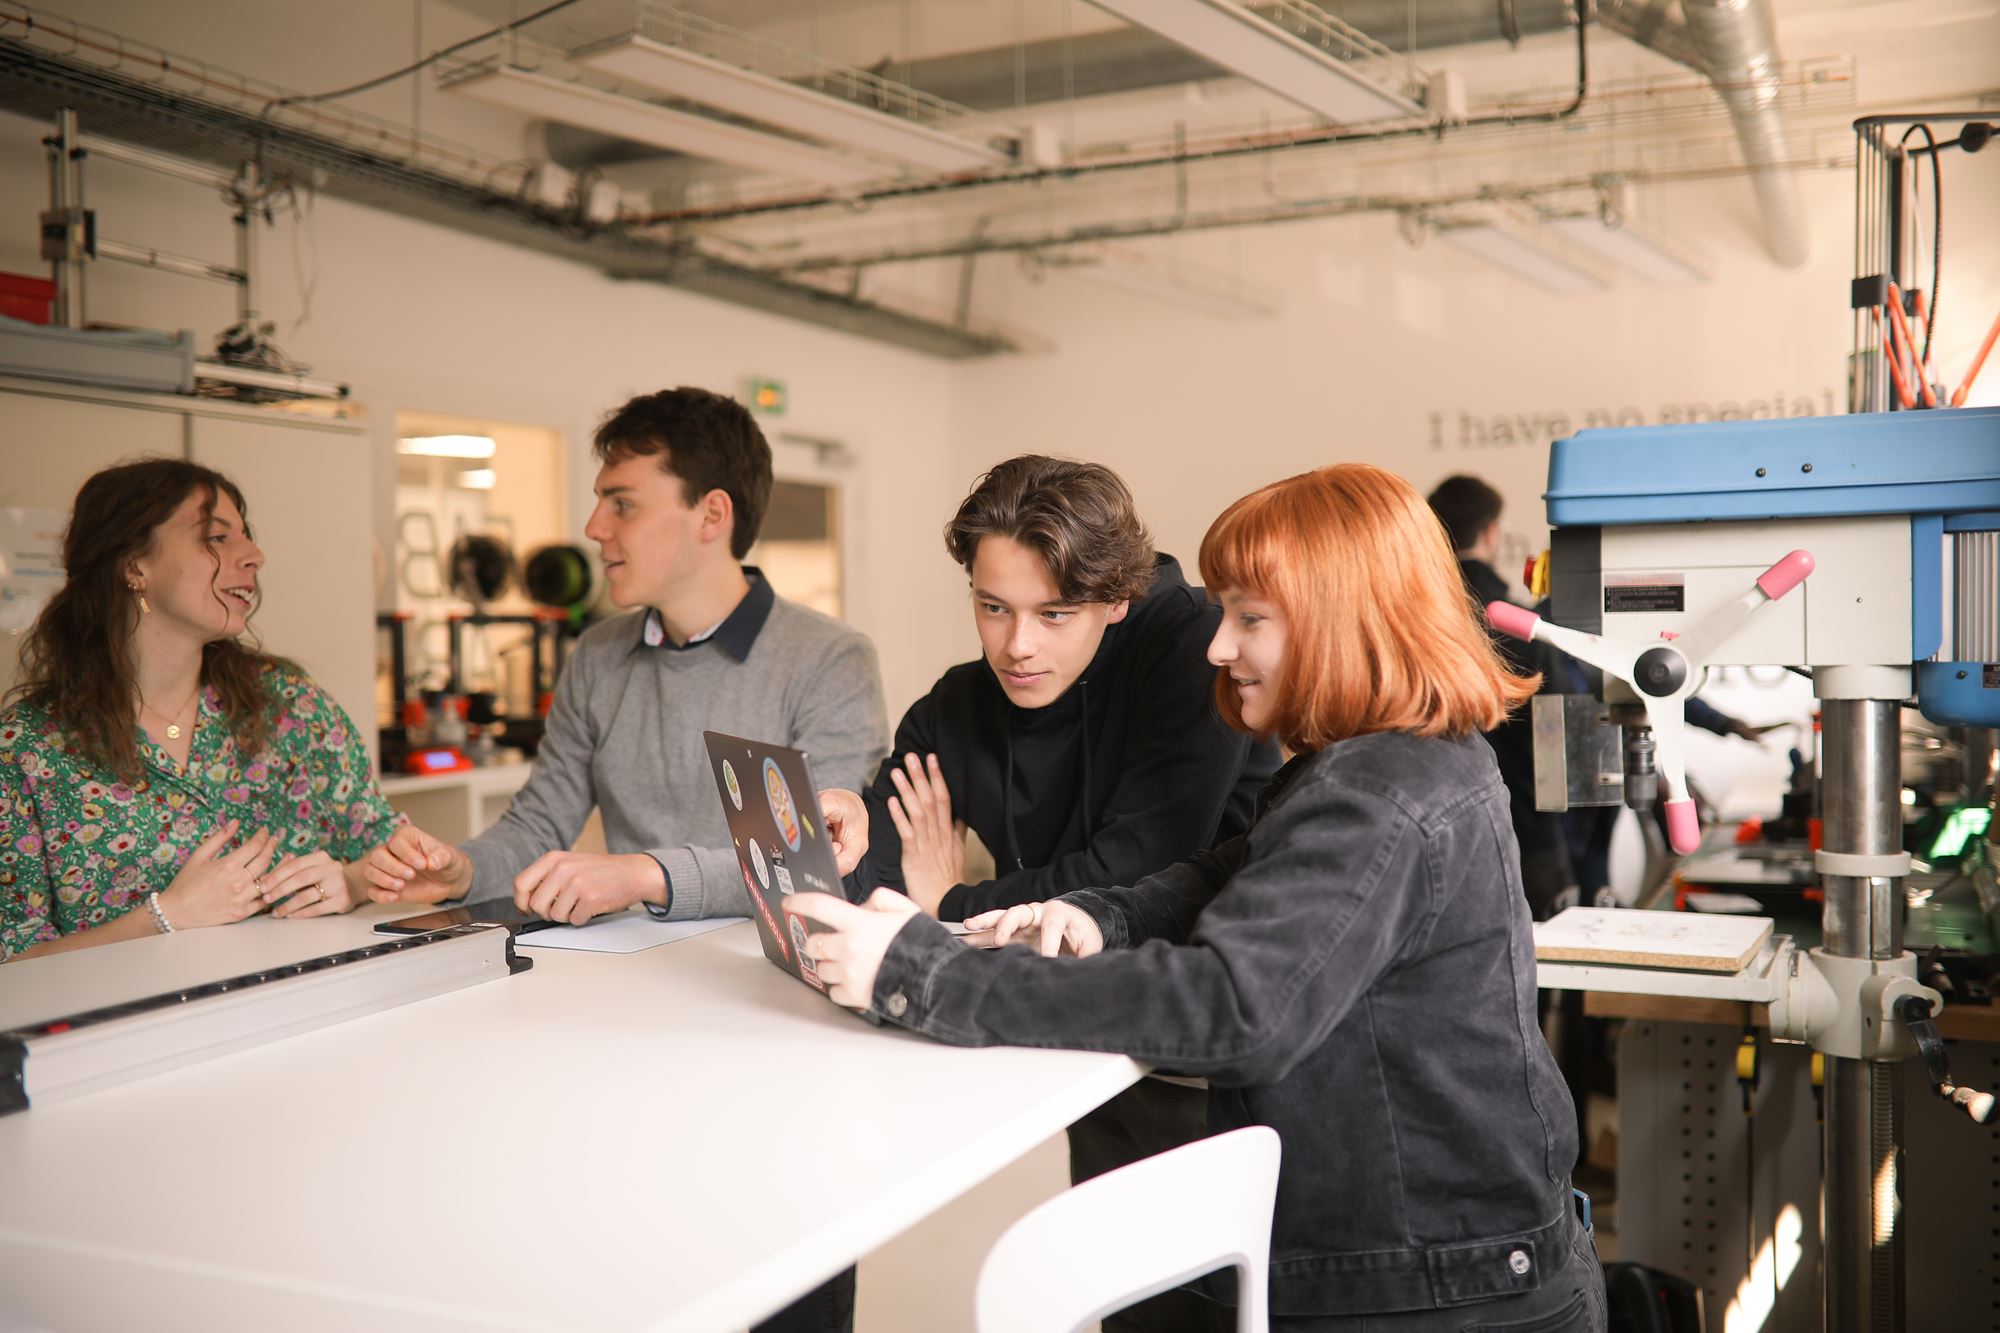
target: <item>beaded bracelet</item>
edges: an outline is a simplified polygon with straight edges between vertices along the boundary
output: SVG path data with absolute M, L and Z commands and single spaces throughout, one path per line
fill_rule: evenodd
M 159 903 L 159 893 L 150 891 L 146 896 L 145 903 L 158 934 L 174 933 L 175 928 L 164 912 Z

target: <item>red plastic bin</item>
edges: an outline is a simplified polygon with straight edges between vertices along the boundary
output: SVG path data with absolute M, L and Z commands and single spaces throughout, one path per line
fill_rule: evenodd
M 51 322 L 56 286 L 52 280 L 11 273 L 0 272 L 0 315 L 45 326 Z

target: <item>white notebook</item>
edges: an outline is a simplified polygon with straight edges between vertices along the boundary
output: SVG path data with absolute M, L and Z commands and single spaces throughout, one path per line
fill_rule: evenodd
M 1576 907 L 1534 926 L 1538 961 L 1631 965 L 1728 973 L 1740 971 L 1754 959 L 1772 934 L 1773 922 L 1769 917 L 1725 916 L 1699 913 L 1585 908 Z

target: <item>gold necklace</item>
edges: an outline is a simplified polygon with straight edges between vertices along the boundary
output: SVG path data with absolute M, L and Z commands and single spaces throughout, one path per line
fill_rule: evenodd
M 171 718 L 154 709 L 141 695 L 142 712 L 150 712 L 159 720 L 166 723 L 166 735 L 171 740 L 178 740 L 183 733 L 178 720 L 195 701 L 201 692 L 202 687 L 199 683 L 195 690 Z

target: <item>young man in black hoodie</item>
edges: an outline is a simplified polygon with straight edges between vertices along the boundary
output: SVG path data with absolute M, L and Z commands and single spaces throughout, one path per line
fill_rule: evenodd
M 968 574 L 983 658 L 954 667 L 901 720 L 891 753 L 865 797 L 869 848 L 847 885 L 858 901 L 879 885 L 899 889 L 939 919 L 956 921 L 999 907 L 1042 901 L 1084 887 L 1130 884 L 1246 830 L 1254 798 L 1280 763 L 1276 746 L 1230 730 L 1215 709 L 1216 670 L 1206 659 L 1221 611 L 1186 581 L 1176 560 L 1155 551 L 1122 480 L 1102 465 L 1024 455 L 1000 464 L 980 479 L 945 529 L 946 548 Z M 1206 1134 L 1206 1094 L 1149 1078 L 1070 1128 L 1072 1180 L 1077 1182 Z M 1108 1330 L 1175 1328 L 1185 1317 L 1173 1292 L 1106 1320 Z M 969 826 L 995 857 L 994 877 L 966 883 L 965 831 Z
M 1130 883 L 1243 830 L 1255 795 L 1279 762 L 1275 748 L 1229 730 L 1213 707 L 1215 672 L 1204 656 L 1221 614 L 1199 589 L 1189 587 L 1173 557 L 1156 553 L 1122 480 L 1100 465 L 1032 455 L 1005 461 L 981 478 L 946 528 L 946 547 L 967 572 L 984 657 L 952 668 L 903 717 L 890 755 L 866 794 L 870 846 L 849 884 L 863 895 L 880 885 L 904 891 L 931 914 L 950 921 L 1091 886 Z M 970 827 L 993 854 L 997 870 L 990 880 L 964 882 L 964 829 Z

